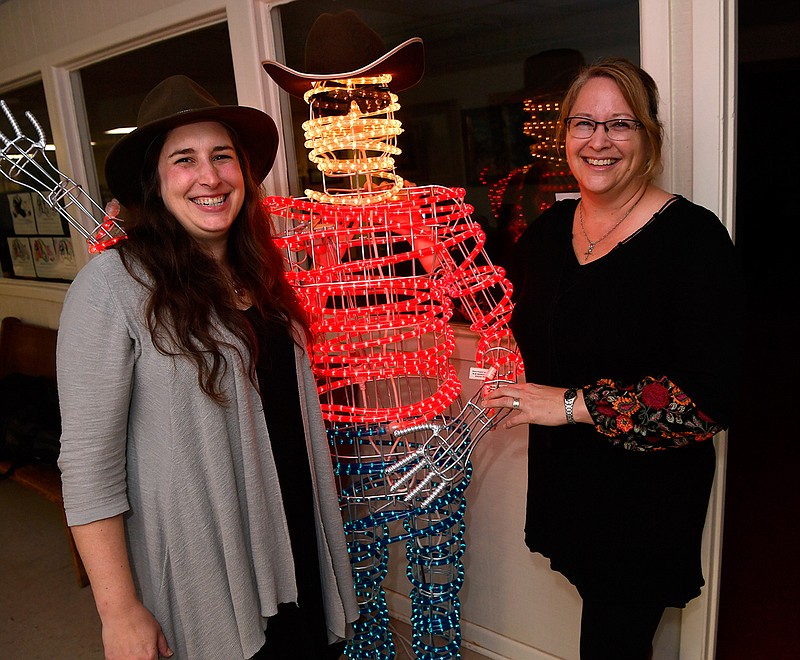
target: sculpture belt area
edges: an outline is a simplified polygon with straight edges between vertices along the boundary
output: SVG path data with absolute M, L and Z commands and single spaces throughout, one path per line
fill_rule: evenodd
M 463 188 L 408 185 L 394 170 L 397 137 L 403 130 L 393 114 L 399 107 L 396 92 L 417 83 L 424 68 L 423 42 L 415 37 L 386 53 L 381 39 L 352 12 L 320 16 L 309 34 L 309 44 L 317 37 L 331 50 L 327 32 L 345 27 L 361 31 L 356 65 L 341 64 L 336 74 L 298 73 L 276 62 L 264 62 L 265 69 L 284 89 L 307 100 L 311 117 L 304 125 L 309 156 L 323 175 L 324 191 L 306 190 L 306 198 L 268 197 L 276 242 L 284 250 L 289 278 L 308 311 L 316 338 L 311 354 L 329 438 L 361 612 L 355 635 L 345 651 L 350 659 L 395 658 L 395 647 L 382 583 L 388 571 L 390 543 L 405 542 L 408 578 L 411 584 L 412 651 L 418 658 L 456 658 L 461 644 L 459 591 L 464 581 L 464 494 L 471 476 L 470 456 L 479 439 L 501 418 L 480 406 L 485 390 L 515 380 L 522 367 L 506 324 L 512 310 L 510 285 L 484 252 L 484 234 L 471 217 Z M 37 193 L 87 240 L 89 253 L 98 252 L 126 237 L 120 221 L 107 215 L 76 183 L 57 170 L 46 157 L 44 132 L 31 113 L 26 113 L 37 139 L 26 137 L 4 102 L 0 102 L 14 135 L 0 134 L 0 170 L 6 178 Z M 466 403 L 461 398 L 461 383 L 451 362 L 456 342 L 449 321 L 457 308 L 480 336 L 473 373 L 480 384 Z

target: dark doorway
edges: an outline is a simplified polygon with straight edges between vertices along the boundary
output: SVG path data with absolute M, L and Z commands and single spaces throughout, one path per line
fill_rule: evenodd
M 748 316 L 745 366 L 737 417 L 731 429 L 728 458 L 717 649 L 717 660 L 793 660 L 800 657 L 800 561 L 800 421 L 797 416 L 798 402 L 794 385 L 800 367 L 800 211 L 796 195 L 800 165 L 792 127 L 799 110 L 795 100 L 800 71 L 800 57 L 780 47 L 787 25 L 795 25 L 790 50 L 798 50 L 799 3 L 779 2 L 769 8 L 752 0 L 740 0 L 740 58 L 738 76 L 738 105 L 736 243 L 742 257 L 748 288 Z

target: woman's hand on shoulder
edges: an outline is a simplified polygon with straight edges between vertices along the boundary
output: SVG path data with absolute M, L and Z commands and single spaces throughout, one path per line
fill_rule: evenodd
M 118 612 L 106 615 L 102 620 L 102 637 L 106 660 L 157 660 L 162 657 L 170 657 L 174 654 L 170 648 L 159 624 L 150 611 L 138 601 Z
M 115 219 L 118 217 L 121 207 L 120 202 L 116 198 L 112 198 L 106 205 L 104 209 L 105 219 Z
M 498 387 L 484 398 L 484 406 L 496 409 L 500 412 L 506 412 L 507 416 L 496 427 L 502 429 L 509 429 L 522 424 L 535 424 L 545 426 L 559 426 L 567 423 L 564 400 L 565 388 L 541 385 L 533 383 L 525 383 Z M 585 421 L 583 413 L 588 419 L 588 414 L 583 403 L 581 391 L 575 403 L 574 417 L 576 421 Z

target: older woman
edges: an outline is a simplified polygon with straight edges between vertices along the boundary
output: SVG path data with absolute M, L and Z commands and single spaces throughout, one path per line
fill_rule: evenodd
M 253 108 L 222 106 L 190 79 L 176 75 L 155 86 L 140 107 L 138 128 L 113 147 L 105 167 L 109 188 L 126 207 L 127 239 L 92 260 L 78 275 L 66 298 L 59 331 L 58 372 L 63 421 L 61 464 L 66 512 L 91 582 L 101 622 L 106 657 L 220 659 L 263 657 L 337 658 L 357 608 L 318 399 L 304 345 L 308 330 L 303 313 L 283 275 L 283 262 L 270 237 L 257 186 L 273 164 L 278 135 L 272 118 Z
M 572 84 L 562 104 L 561 127 L 570 168 L 580 186 L 580 199 L 558 202 L 530 226 L 517 245 L 515 265 L 508 270 L 517 295 L 512 327 L 525 362 L 527 383 L 499 388 L 488 397 L 489 405 L 513 409 L 502 426 L 530 425 L 528 509 L 525 540 L 531 550 L 542 554 L 576 586 L 582 598 L 581 659 L 645 659 L 665 606 L 682 607 L 699 593 L 703 582 L 700 561 L 701 536 L 716 462 L 711 438 L 729 423 L 735 390 L 740 320 L 738 267 L 730 237 L 718 219 L 709 211 L 654 185 L 661 163 L 662 128 L 658 118 L 658 91 L 650 75 L 631 63 L 615 57 L 584 69 Z

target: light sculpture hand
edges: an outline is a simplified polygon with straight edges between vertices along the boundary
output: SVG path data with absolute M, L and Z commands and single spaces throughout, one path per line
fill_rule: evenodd
M 403 473 L 390 487 L 390 492 L 396 492 L 405 487 L 413 480 L 418 480 L 403 499 L 407 502 L 423 497 L 422 506 L 427 506 L 447 488 L 456 485 L 465 475 L 470 457 L 479 440 L 492 428 L 504 418 L 508 411 L 484 408 L 480 404 L 488 390 L 516 381 L 495 379 L 491 369 L 489 376 L 480 390 L 474 394 L 458 415 L 449 419 L 443 424 L 436 421 L 424 422 L 395 428 L 392 432 L 397 437 L 420 432 L 430 434 L 418 449 L 386 468 L 386 475 Z
M 5 102 L 0 99 L 0 106 L 12 129 L 11 138 L 0 130 L 0 171 L 7 179 L 32 191 L 57 212 L 87 240 L 89 253 L 99 252 L 125 238 L 126 234 L 115 218 L 105 214 L 102 209 L 78 184 L 61 172 L 50 162 L 45 153 L 46 141 L 42 127 L 30 112 L 24 113 L 35 131 L 35 139 L 26 136 Z M 83 223 L 68 212 L 70 208 L 76 210 Z M 103 217 L 100 222 L 95 217 Z

